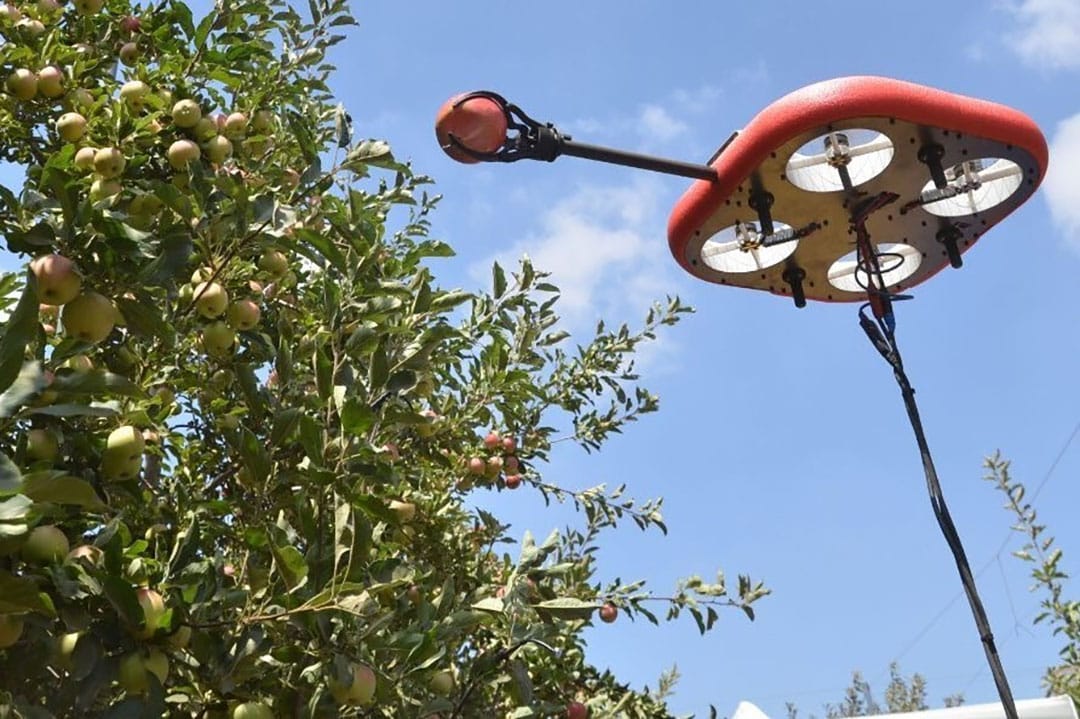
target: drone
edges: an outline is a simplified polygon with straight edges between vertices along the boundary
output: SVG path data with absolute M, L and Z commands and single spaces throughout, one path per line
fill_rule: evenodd
M 911 298 L 910 290 L 948 267 L 959 268 L 974 244 L 1033 195 L 1045 176 L 1049 157 L 1045 136 L 1029 116 L 1013 108 L 904 81 L 860 75 L 819 82 L 787 94 L 758 113 L 743 129 L 731 134 L 706 164 L 690 163 L 577 142 L 550 123 L 540 123 L 494 91 L 469 92 L 447 100 L 436 114 L 436 136 L 444 152 L 460 162 L 512 162 L 528 158 L 550 162 L 567 155 L 695 179 L 673 206 L 667 226 L 668 245 L 676 263 L 693 276 L 719 285 L 752 289 L 790 298 L 799 309 L 809 302 L 860 302 L 858 322 L 873 346 L 892 368 L 917 442 L 936 519 L 955 561 L 1006 716 L 1017 719 L 1016 707 L 961 541 L 947 509 L 897 341 L 894 302 Z

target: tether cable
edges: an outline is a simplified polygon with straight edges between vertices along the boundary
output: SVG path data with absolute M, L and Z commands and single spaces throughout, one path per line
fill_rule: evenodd
M 931 502 L 938 524 L 953 555 L 965 593 L 969 602 L 992 675 L 1007 719 L 1018 719 L 1015 703 L 994 639 L 986 613 L 977 592 L 973 575 L 958 533 L 947 507 L 941 488 L 915 400 L 915 393 L 905 371 L 893 328 L 894 322 L 874 321 L 865 314 L 866 305 L 859 312 L 859 322 L 872 344 L 893 369 L 919 449 Z

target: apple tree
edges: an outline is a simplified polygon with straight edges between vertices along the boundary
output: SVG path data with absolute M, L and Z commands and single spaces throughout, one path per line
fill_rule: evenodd
M 471 292 L 440 287 L 430 268 L 453 250 L 430 234 L 434 207 L 429 179 L 394 157 L 385 141 L 354 138 L 348 113 L 330 95 L 328 53 L 354 21 L 344 0 L 312 0 L 300 9 L 275 1 L 221 1 L 203 18 L 177 0 L 134 6 L 126 0 L 30 0 L 0 6 L 4 91 L 0 98 L 0 154 L 26 173 L 18 187 L 0 187 L 0 232 L 22 270 L 0 276 L 4 320 L 0 337 L 0 715 L 20 717 L 553 716 L 664 716 L 670 675 L 654 691 L 632 689 L 586 660 L 583 630 L 624 617 L 661 621 L 689 614 L 704 633 L 728 606 L 746 611 L 768 590 L 745 575 L 733 586 L 692 576 L 661 597 L 641 582 L 600 581 L 596 572 L 601 537 L 624 523 L 665 531 L 658 500 L 634 502 L 619 488 L 568 489 L 542 478 L 554 442 L 568 438 L 590 451 L 658 405 L 632 371 L 635 350 L 688 311 L 676 298 L 654 306 L 639 328 L 600 326 L 585 343 L 571 347 L 556 315 L 558 290 L 525 259 L 510 272 L 494 265 L 490 290 Z M 537 539 L 476 508 L 476 494 L 529 490 L 578 508 L 579 524 Z

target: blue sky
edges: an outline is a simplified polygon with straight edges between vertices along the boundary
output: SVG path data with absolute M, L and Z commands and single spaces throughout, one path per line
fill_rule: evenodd
M 698 282 L 677 268 L 666 247 L 666 215 L 689 181 L 567 158 L 551 164 L 463 166 L 444 156 L 434 140 L 433 115 L 444 99 L 463 90 L 493 89 L 581 140 L 703 162 L 731 134 L 777 97 L 807 84 L 842 75 L 881 74 L 1012 105 L 1034 117 L 1051 142 L 1051 175 L 1039 194 L 966 253 L 963 271 L 943 273 L 915 290 L 915 300 L 898 306 L 898 333 L 949 504 L 975 569 L 1009 677 L 1018 698 L 1039 697 L 1041 671 L 1056 658 L 1057 642 L 1031 625 L 1039 597 L 1028 594 L 1027 568 L 1000 549 L 1011 520 L 982 474 L 981 459 L 999 447 L 1014 461 L 1014 475 L 1035 489 L 1080 420 L 1076 287 L 1080 264 L 1080 4 L 1075 0 L 1032 0 L 984 3 L 732 3 L 550 0 L 542 5 L 371 1 L 355 3 L 361 26 L 336 52 L 341 71 L 334 84 L 361 135 L 389 139 L 398 155 L 435 178 L 444 197 L 433 230 L 460 253 L 435 267 L 444 284 L 477 287 L 492 259 L 529 255 L 564 288 L 564 313 L 572 329 L 585 332 L 599 316 L 613 322 L 637 319 L 653 299 L 676 293 L 699 310 L 645 354 L 645 380 L 661 396 L 662 409 L 594 456 L 569 447 L 559 451 L 546 476 L 569 487 L 625 483 L 638 498 L 664 495 L 670 536 L 626 530 L 609 535 L 600 559 L 604 577 L 649 578 L 660 593 L 688 573 L 749 572 L 774 588 L 753 624 L 731 611 L 713 633 L 701 638 L 691 622 L 659 627 L 624 621 L 589 632 L 591 660 L 642 686 L 676 663 L 683 676 L 671 705 L 676 711 L 733 710 L 739 700 L 754 701 L 775 719 L 783 716 L 785 700 L 820 715 L 824 702 L 839 701 L 852 669 L 861 668 L 881 696 L 891 659 L 927 676 L 932 701 L 961 690 L 972 703 L 997 698 L 950 555 L 933 519 L 915 447 L 891 373 L 861 335 L 853 305 L 817 305 L 798 312 L 783 298 Z M 1066 552 L 1065 571 L 1078 569 L 1080 529 L 1074 520 L 1080 447 L 1071 446 L 1037 498 L 1037 509 Z M 477 499 L 510 519 L 516 532 L 546 533 L 571 518 L 565 510 L 540 511 L 540 498 L 519 491 Z M 878 410 L 871 423 L 862 412 L 867 403 Z

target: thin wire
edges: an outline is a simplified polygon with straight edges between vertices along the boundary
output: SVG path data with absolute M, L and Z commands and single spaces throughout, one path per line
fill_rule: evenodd
M 964 591 L 960 590 L 948 600 L 942 609 L 938 611 L 912 639 L 908 641 L 901 651 L 894 656 L 894 661 L 898 662 L 912 650 L 918 644 L 964 595 Z M 1053 476 L 1055 471 L 1077 437 L 1080 433 L 1080 420 L 1078 420 L 1068 437 L 1060 449 L 1030 498 L 1034 500 Z M 1015 535 L 1014 531 L 1010 530 L 1003 539 L 997 550 L 981 567 L 975 575 L 976 578 L 980 577 L 999 559 Z

